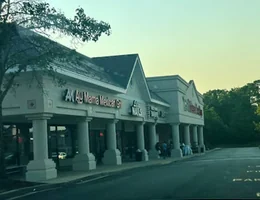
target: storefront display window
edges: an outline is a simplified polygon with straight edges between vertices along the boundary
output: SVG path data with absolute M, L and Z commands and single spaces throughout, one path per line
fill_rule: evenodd
M 101 163 L 104 155 L 104 153 L 106 149 L 106 134 L 104 130 L 90 130 L 90 151 L 95 157 L 97 161 L 97 163 Z
M 5 150 L 4 148 L 5 154 L 5 163 L 7 167 L 21 165 L 21 156 L 23 156 L 24 152 L 24 140 L 20 133 L 20 130 L 14 125 L 5 125 L 4 128 L 4 134 Z
M 49 129 L 49 157 L 53 159 L 55 162 L 59 162 L 59 160 L 63 160 L 68 159 L 74 157 L 73 149 L 72 146 L 73 143 L 70 129 L 65 126 L 50 126 Z

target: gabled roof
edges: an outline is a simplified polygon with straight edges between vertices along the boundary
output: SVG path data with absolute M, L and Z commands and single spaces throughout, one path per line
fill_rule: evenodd
M 72 57 L 69 57 L 70 60 L 56 60 L 52 59 L 50 64 L 55 71 L 61 74 L 80 80 L 106 88 L 123 93 L 127 90 L 130 80 L 132 76 L 137 63 L 140 65 L 141 74 L 144 80 L 144 85 L 146 88 L 149 99 L 152 102 L 166 106 L 169 106 L 169 104 L 156 95 L 150 93 L 140 59 L 138 54 L 119 55 L 112 56 L 98 57 L 90 58 L 77 52 L 70 49 L 52 40 L 37 33 L 18 26 L 14 29 L 14 33 L 18 35 L 18 43 L 19 48 L 15 47 L 13 52 L 15 53 L 21 49 L 26 49 L 27 54 L 26 58 L 35 57 L 37 61 L 39 52 L 42 53 L 42 51 L 50 50 L 49 48 L 53 47 L 60 50 L 59 52 L 72 52 Z M 37 43 L 39 47 L 38 51 L 35 51 L 35 46 L 32 42 L 33 38 L 37 42 L 38 39 L 43 43 Z M 35 70 L 42 70 L 42 67 L 36 67 Z M 45 44 L 47 45 L 40 45 Z
M 150 90 L 150 94 L 152 99 L 163 102 L 167 104 L 170 104 L 168 102 L 155 93 Z
M 129 54 L 127 55 L 118 55 L 112 56 L 98 57 L 94 57 L 92 58 L 92 62 L 104 68 L 104 71 L 110 75 L 117 84 L 118 84 L 125 89 L 127 88 L 132 72 L 133 71 L 138 54 Z
M 137 59 L 137 63 L 136 61 L 133 71 L 134 70 L 139 66 L 139 67 L 143 81 L 144 85 L 145 88 L 149 97 L 149 100 L 153 103 L 159 104 L 165 106 L 170 107 L 170 105 L 166 102 L 163 100 L 162 102 L 161 98 L 159 101 L 158 97 L 152 98 L 152 95 L 149 89 L 149 86 L 148 86 L 144 71 L 143 70 L 142 64 L 140 59 L 138 55 Z M 133 76 L 133 72 L 132 75 L 130 76 Z
M 13 50 L 14 54 L 24 49 L 27 51 L 22 51 L 24 55 L 20 55 L 19 57 L 34 58 L 38 59 L 39 54 L 42 53 L 48 52 L 50 48 L 56 49 L 62 52 L 71 52 L 71 57 L 69 62 L 67 58 L 64 62 L 60 60 L 52 60 L 50 64 L 57 72 L 73 78 L 79 79 L 90 83 L 99 85 L 106 88 L 118 91 L 123 92 L 122 88 L 109 74 L 105 72 L 103 67 L 93 64 L 91 58 L 90 58 L 64 46 L 44 36 L 20 26 L 13 25 L 14 32 L 20 37 L 15 38 L 13 46 L 15 46 Z M 36 45 L 32 42 L 37 42 L 39 47 L 36 52 Z M 42 68 L 37 68 L 37 67 L 33 70 L 42 70 Z M 28 68 L 27 70 L 29 71 L 32 69 Z M 12 72 L 11 68 L 8 72 Z
M 189 84 L 189 88 L 188 86 L 187 90 L 191 87 L 193 87 L 195 91 L 196 97 L 199 103 L 204 104 L 199 97 L 199 93 L 200 94 L 197 90 L 195 84 L 196 83 L 192 80 L 190 80 L 188 84 Z
M 92 58 L 92 62 L 97 65 L 103 67 L 105 72 L 109 74 L 118 85 L 127 90 L 129 85 L 129 83 L 133 75 L 134 71 L 139 65 L 140 67 L 141 75 L 142 75 L 145 87 L 150 101 L 155 103 L 165 105 L 163 106 L 168 106 L 170 105 L 159 97 L 152 97 L 149 89 L 147 83 L 146 79 L 140 59 L 138 54 L 127 54 L 125 55 L 106 56 L 102 57 L 94 57 Z

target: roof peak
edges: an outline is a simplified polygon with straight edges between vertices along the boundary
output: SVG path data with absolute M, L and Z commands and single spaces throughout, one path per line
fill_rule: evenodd
M 117 57 L 130 56 L 138 56 L 138 53 L 134 53 L 130 54 L 126 54 L 112 55 L 103 56 L 93 57 L 91 58 L 104 58 L 113 57 Z
M 138 57 L 138 54 L 129 54 L 125 55 L 108 56 L 100 57 L 93 57 L 91 58 L 94 63 L 95 63 L 99 66 L 103 67 L 106 72 L 118 83 L 124 88 L 127 88 L 131 75 L 135 65 L 135 63 Z

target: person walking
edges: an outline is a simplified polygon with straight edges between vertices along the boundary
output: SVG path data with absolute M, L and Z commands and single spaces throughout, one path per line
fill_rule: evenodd
M 164 160 L 165 159 L 167 155 L 167 144 L 165 140 L 162 145 L 163 155 Z
M 185 150 L 184 152 L 185 148 L 185 144 L 183 142 L 180 147 L 182 151 L 183 156 L 185 156 Z
M 167 147 L 167 156 L 170 157 L 171 157 L 171 152 L 173 148 L 173 144 L 172 141 L 169 141 Z
M 162 157 L 161 156 L 161 147 L 159 142 L 157 142 L 155 146 L 156 150 L 158 153 L 158 158 Z

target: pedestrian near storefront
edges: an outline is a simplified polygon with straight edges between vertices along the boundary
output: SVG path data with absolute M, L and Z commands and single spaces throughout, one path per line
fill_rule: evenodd
M 158 158 L 162 157 L 161 156 L 161 146 L 159 142 L 157 142 L 155 146 L 156 150 L 158 153 Z
M 167 147 L 167 156 L 170 157 L 171 157 L 171 152 L 173 148 L 173 144 L 172 141 L 169 141 Z
M 163 155 L 164 160 L 165 159 L 167 155 L 167 144 L 165 140 L 162 145 Z

